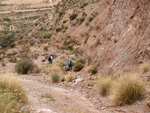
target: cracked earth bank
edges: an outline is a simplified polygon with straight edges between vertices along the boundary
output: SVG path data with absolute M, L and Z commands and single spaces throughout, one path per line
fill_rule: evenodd
M 28 98 L 30 102 L 30 104 L 26 106 L 30 111 L 32 113 L 71 113 L 69 112 L 76 113 L 103 113 L 103 111 L 101 111 L 97 110 L 91 102 L 86 98 L 78 92 L 73 90 L 67 90 L 63 88 L 57 87 L 50 84 L 50 80 L 44 75 L 37 76 L 33 76 L 23 75 L 24 76 L 19 76 L 19 77 L 22 81 L 27 91 Z M 55 101 L 51 101 L 50 98 L 46 98 L 42 97 L 45 93 L 52 95 Z

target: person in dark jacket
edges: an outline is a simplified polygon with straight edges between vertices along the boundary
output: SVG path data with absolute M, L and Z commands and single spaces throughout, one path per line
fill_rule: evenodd
M 53 58 L 51 54 L 48 59 L 50 65 L 51 63 L 52 65 L 52 63 Z

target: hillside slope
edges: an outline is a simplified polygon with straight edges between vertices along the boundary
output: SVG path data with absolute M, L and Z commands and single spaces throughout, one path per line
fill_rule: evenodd
M 149 4 L 150 6 L 150 0 L 131 0 L 127 1 L 121 0 L 102 0 L 97 2 L 88 4 L 83 7 L 83 4 L 79 6 L 70 5 L 65 7 L 64 4 L 67 4 L 65 0 L 62 9 L 60 4 L 59 8 L 62 10 L 56 12 L 54 16 L 53 22 L 49 23 L 46 19 L 42 25 L 54 30 L 53 32 L 55 32 L 52 38 L 53 43 L 57 43 L 59 45 L 66 39 L 74 40 L 78 46 L 80 46 L 84 52 L 89 64 L 93 64 L 100 68 L 117 67 L 121 67 L 129 65 L 133 65 L 141 63 L 149 60 L 150 54 L 149 55 L 150 48 L 149 39 L 150 31 L 149 33 L 150 23 L 150 14 L 149 16 L 150 9 Z M 64 26 L 68 28 L 64 31 L 58 32 L 54 31 L 59 27 L 63 29 Z M 73 20 L 69 20 L 71 14 L 77 13 L 77 17 Z M 66 20 L 68 22 L 62 22 Z M 63 16 L 59 15 L 62 14 Z

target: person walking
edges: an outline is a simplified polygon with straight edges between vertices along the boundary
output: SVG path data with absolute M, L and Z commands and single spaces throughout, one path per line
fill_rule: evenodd
M 69 59 L 68 64 L 69 70 L 72 70 L 72 61 L 70 60 Z
M 48 59 L 50 65 L 51 63 L 52 65 L 53 58 L 51 54 Z

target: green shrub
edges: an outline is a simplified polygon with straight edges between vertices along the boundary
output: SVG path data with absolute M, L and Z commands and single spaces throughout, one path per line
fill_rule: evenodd
M 143 80 L 138 76 L 134 74 L 126 74 L 128 75 L 124 75 L 118 78 L 114 84 L 112 88 L 111 94 L 111 98 L 114 103 L 114 104 L 118 105 L 131 104 L 136 101 L 142 98 L 143 96 L 144 98 L 145 93 L 145 89 Z
M 63 12 L 59 12 L 59 17 L 61 17 L 66 13 Z
M 0 32 L 0 45 L 2 48 L 13 47 L 15 46 L 14 39 L 14 35 L 15 37 L 14 33 L 6 33 Z
M 28 52 L 30 50 L 28 45 L 24 45 L 22 48 L 22 52 Z
M 11 21 L 11 19 L 9 18 L 3 18 L 4 21 Z
M 57 27 L 59 28 L 56 28 L 56 32 L 60 32 L 61 31 L 61 27 Z
M 63 24 L 61 27 L 61 31 L 64 32 L 69 28 L 65 26 Z
M 74 66 L 73 70 L 76 72 L 80 71 L 84 66 L 84 64 L 83 64 L 79 62 L 80 63 L 76 63 Z
M 50 39 L 52 35 L 52 33 L 50 32 L 45 32 L 42 34 L 42 38 L 46 39 Z
M 83 17 L 79 19 L 79 23 L 80 25 L 85 21 L 85 17 Z
M 35 66 L 35 65 L 32 60 L 25 58 L 22 59 L 16 64 L 15 69 L 18 74 L 28 74 L 32 72 Z
M 110 89 L 112 85 L 112 78 L 107 76 L 101 76 L 97 79 L 99 80 L 96 80 L 96 87 L 100 95 L 101 94 L 103 96 L 104 96 L 110 93 Z
M 60 78 L 60 76 L 56 74 L 55 74 L 53 75 L 52 75 L 51 79 L 52 83 L 56 83 L 59 82 Z
M 69 20 L 63 20 L 63 24 L 64 24 Z
M 77 16 L 79 16 L 75 13 L 72 13 L 70 16 L 70 21 L 74 21 L 72 20 L 76 19 Z

